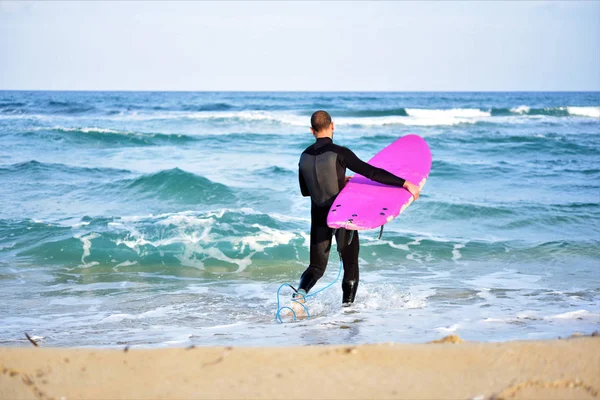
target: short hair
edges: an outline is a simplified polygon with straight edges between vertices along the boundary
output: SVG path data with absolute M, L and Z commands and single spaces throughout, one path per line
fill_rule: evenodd
M 319 132 L 329 127 L 332 122 L 331 116 L 327 112 L 322 110 L 318 110 L 312 114 L 311 119 L 311 127 L 315 132 Z

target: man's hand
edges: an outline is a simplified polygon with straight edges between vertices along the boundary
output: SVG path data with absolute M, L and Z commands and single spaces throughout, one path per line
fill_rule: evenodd
M 346 176 L 345 179 L 345 184 L 347 184 L 352 178 L 352 176 Z
M 415 185 L 410 182 L 406 180 L 403 186 L 405 188 L 409 191 L 414 198 L 414 200 L 417 200 L 419 198 L 420 194 L 420 187 Z

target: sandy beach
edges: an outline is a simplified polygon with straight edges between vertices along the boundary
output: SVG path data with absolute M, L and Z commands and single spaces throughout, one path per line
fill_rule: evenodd
M 526 341 L 495 343 L 477 343 L 463 342 L 457 337 L 449 337 L 439 343 L 361 345 L 355 346 L 259 347 L 203 347 L 156 349 L 114 349 L 0 348 L 0 399 L 222 399 L 252 398 L 261 399 L 384 399 L 399 398 L 422 399 L 591 399 L 600 397 L 600 338 L 587 336 L 544 341 Z

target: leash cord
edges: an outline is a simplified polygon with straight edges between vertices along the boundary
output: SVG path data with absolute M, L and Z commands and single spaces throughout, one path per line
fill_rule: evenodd
M 298 293 L 298 290 L 288 283 L 282 283 L 277 290 L 277 310 L 275 316 L 275 318 L 278 322 L 283 323 L 280 315 L 281 311 L 287 309 L 291 311 L 293 315 L 294 321 L 297 321 L 297 316 L 295 311 L 291 307 L 287 306 L 281 306 L 280 299 L 280 293 L 281 289 L 285 287 L 289 287 L 296 293 Z M 300 295 L 304 301 L 307 298 L 312 297 L 334 285 L 339 279 L 341 275 L 343 268 L 343 262 L 340 256 L 340 265 L 338 273 L 336 279 L 324 287 L 315 292 L 311 293 L 312 294 Z M 310 314 L 305 304 L 295 299 L 292 299 L 292 302 L 296 303 L 302 306 L 307 315 L 307 319 L 310 319 Z

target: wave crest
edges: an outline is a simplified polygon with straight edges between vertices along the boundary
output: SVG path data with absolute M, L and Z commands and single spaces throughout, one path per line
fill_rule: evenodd
M 567 107 L 567 109 L 570 115 L 582 116 L 594 118 L 600 118 L 600 106 L 596 107 Z
M 97 127 L 72 127 L 55 126 L 51 127 L 38 127 L 24 133 L 27 135 L 35 135 L 45 140 L 52 140 L 61 139 L 80 144 L 100 144 L 108 146 L 113 145 L 123 145 L 146 146 L 173 144 L 183 144 L 196 141 L 194 137 L 182 134 L 145 133 Z
M 511 108 L 492 108 L 490 111 L 492 116 L 509 116 L 513 115 L 526 116 L 538 116 L 559 117 L 580 116 L 594 118 L 600 118 L 600 106 L 575 107 L 569 106 L 550 107 L 540 108 L 534 108 L 524 105 Z
M 134 198 L 156 198 L 181 204 L 200 204 L 205 205 L 226 204 L 236 199 L 234 192 L 227 186 L 220 183 L 214 182 L 204 177 L 176 168 L 149 174 L 133 179 L 127 179 L 109 184 L 108 187 L 118 192 L 118 194 L 123 195 L 127 192 Z

